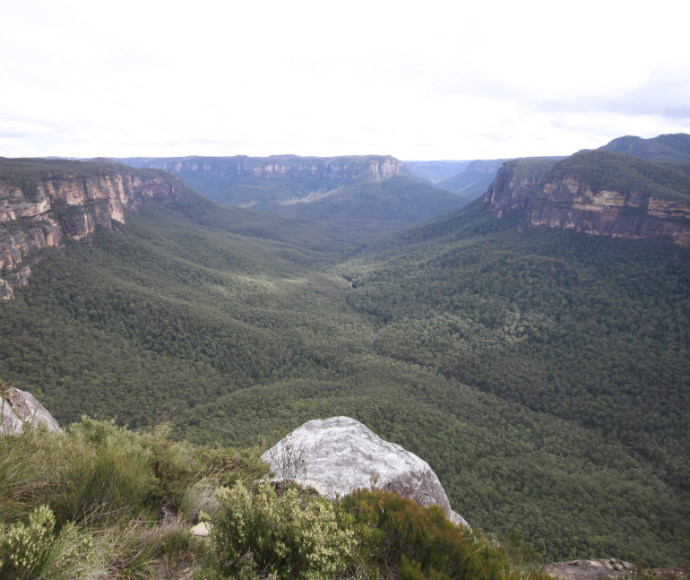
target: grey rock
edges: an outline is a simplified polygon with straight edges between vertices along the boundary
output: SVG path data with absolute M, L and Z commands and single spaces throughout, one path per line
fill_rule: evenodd
M 210 530 L 209 525 L 205 522 L 201 522 L 190 528 L 190 532 L 192 536 L 205 537 L 209 536 Z
M 425 507 L 436 505 L 441 507 L 449 520 L 457 525 L 470 527 L 463 517 L 452 510 L 446 494 L 437 476 L 426 462 L 396 444 L 385 441 L 359 422 L 347 417 L 334 417 L 329 419 L 309 421 L 291 433 L 262 455 L 262 459 L 269 464 L 276 480 L 280 481 L 291 480 L 304 487 L 314 488 L 319 494 L 332 499 L 342 498 L 358 489 L 373 487 L 397 493 L 413 500 Z
M 564 562 L 560 562 L 546 565 L 542 568 L 545 573 L 559 580 L 623 580 L 631 577 L 636 568 L 632 563 L 617 559 L 599 559 L 587 560 L 581 559 Z
M 36 399 L 32 394 L 13 387 L 2 385 L 0 389 L 0 434 L 19 434 L 26 428 L 34 428 L 41 425 L 50 431 L 61 431 L 57 422 L 52 416 Z

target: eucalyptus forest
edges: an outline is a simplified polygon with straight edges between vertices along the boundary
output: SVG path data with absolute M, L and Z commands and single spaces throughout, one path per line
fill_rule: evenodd
M 690 252 L 687 247 L 654 241 L 593 236 L 554 228 L 525 228 L 519 217 L 494 217 L 481 199 L 420 224 L 379 234 L 369 224 L 362 230 L 220 206 L 190 191 L 173 202 L 146 201 L 117 231 L 99 230 L 85 241 L 66 241 L 62 249 L 44 249 L 28 283 L 0 306 L 0 377 L 7 383 L 33 393 L 64 426 L 87 416 L 143 433 L 160 424 L 169 424 L 171 440 L 212 450 L 266 448 L 307 420 L 346 414 L 426 460 L 437 473 L 455 509 L 480 533 L 526 550 L 536 562 L 613 556 L 660 566 L 690 560 L 690 401 L 689 360 Z

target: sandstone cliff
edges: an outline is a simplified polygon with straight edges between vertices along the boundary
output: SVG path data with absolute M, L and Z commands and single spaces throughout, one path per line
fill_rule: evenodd
M 686 246 L 690 245 L 690 174 L 682 165 L 655 163 L 627 155 L 598 150 L 580 152 L 560 162 L 540 159 L 517 160 L 505 163 L 484 196 L 484 200 L 498 217 L 517 215 L 530 227 L 543 226 L 564 228 L 595 235 L 603 235 L 616 237 L 656 239 Z
M 404 227 L 460 208 L 466 201 L 461 197 L 447 190 L 419 180 L 398 160 L 390 156 L 302 157 L 291 154 L 267 157 L 234 156 L 230 157 L 133 158 L 120 160 L 134 167 L 158 168 L 174 173 L 191 189 L 218 204 L 236 206 L 283 216 L 337 225 L 366 232 L 380 232 Z
M 292 155 L 260 157 L 237 156 L 229 157 L 140 158 L 123 159 L 124 162 L 136 167 L 156 168 L 178 174 L 197 172 L 232 180 L 250 177 L 260 177 L 268 180 L 288 176 L 300 180 L 317 178 L 334 181 L 346 180 L 355 181 L 366 178 L 378 180 L 386 179 L 400 173 L 402 164 L 395 158 L 388 156 L 366 156 L 316 157 L 303 157 Z
M 121 164 L 31 159 L 0 159 L 0 298 L 12 298 L 14 287 L 25 284 L 31 272 L 27 259 L 41 248 L 58 246 L 66 239 L 80 240 L 88 236 L 98 227 L 112 229 L 126 222 L 126 210 L 135 210 L 145 198 L 174 198 L 183 191 L 183 183 L 160 172 L 134 170 Z

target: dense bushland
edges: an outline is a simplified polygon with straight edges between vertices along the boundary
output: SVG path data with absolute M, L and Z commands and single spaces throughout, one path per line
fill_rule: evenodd
M 306 420 L 342 414 L 361 420 L 380 435 L 424 457 L 438 474 L 455 508 L 476 528 L 505 537 L 517 533 L 543 560 L 614 556 L 663 564 L 689 559 L 690 534 L 687 411 L 690 406 L 688 356 L 689 250 L 642 241 L 606 239 L 553 230 L 520 231 L 518 221 L 494 219 L 477 203 L 462 213 L 403 232 L 353 254 L 359 243 L 339 240 L 319 226 L 241 212 L 225 212 L 189 199 L 177 207 L 149 207 L 130 219 L 124 233 L 98 232 L 90 241 L 43 254 L 27 287 L 17 290 L 15 300 L 0 305 L 0 374 L 18 387 L 33 392 L 64 425 L 86 414 L 136 428 L 168 418 L 175 438 L 222 447 L 247 447 L 262 439 L 271 443 Z M 62 520 L 84 509 L 68 498 L 51 507 Z

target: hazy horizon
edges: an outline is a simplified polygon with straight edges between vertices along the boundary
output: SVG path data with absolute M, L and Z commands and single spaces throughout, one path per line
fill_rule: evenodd
M 625 134 L 647 138 L 690 130 L 690 54 L 687 50 L 682 9 L 675 0 L 659 0 L 653 8 L 612 0 L 585 0 L 572 9 L 541 0 L 514 3 L 503 0 L 476 5 L 437 0 L 426 3 L 357 0 L 342 6 L 307 0 L 285 3 L 269 0 L 223 5 L 201 0 L 191 7 L 173 2 L 124 0 L 114 11 L 84 0 L 68 0 L 58 4 L 41 0 L 5 5 L 0 26 L 0 156 L 123 157 L 217 156 L 293 154 L 302 156 L 391 155 L 402 160 L 463 160 L 568 155 L 585 148 L 595 148 Z

